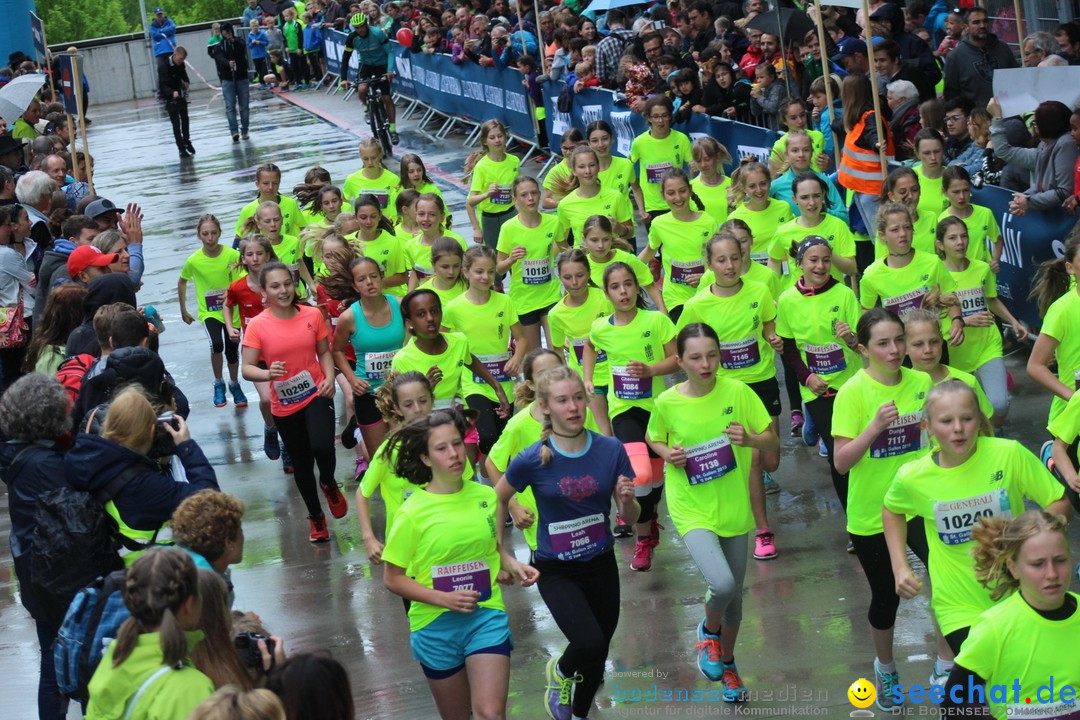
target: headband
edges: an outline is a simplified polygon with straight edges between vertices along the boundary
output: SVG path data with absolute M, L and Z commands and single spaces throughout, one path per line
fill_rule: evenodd
M 796 252 L 796 257 L 797 263 L 801 265 L 802 260 L 806 252 L 811 248 L 817 246 L 821 246 L 830 247 L 828 241 L 824 238 L 818 235 L 811 235 L 804 238 L 802 242 L 798 246 Z

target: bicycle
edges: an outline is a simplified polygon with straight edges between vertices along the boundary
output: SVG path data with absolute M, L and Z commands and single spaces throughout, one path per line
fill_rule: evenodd
M 393 146 L 390 135 L 390 124 L 383 98 L 384 92 L 381 86 L 385 79 L 381 75 L 357 79 L 355 86 L 366 85 L 367 89 L 366 105 L 369 125 L 372 135 L 379 141 L 384 151 L 384 156 L 393 156 Z

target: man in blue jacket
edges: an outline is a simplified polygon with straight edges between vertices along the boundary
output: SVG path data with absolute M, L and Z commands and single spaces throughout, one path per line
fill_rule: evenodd
M 149 25 L 149 31 L 159 74 L 168 63 L 168 59 L 176 47 L 176 26 L 173 20 L 166 16 L 162 7 L 156 7 L 154 13 L 154 18 Z

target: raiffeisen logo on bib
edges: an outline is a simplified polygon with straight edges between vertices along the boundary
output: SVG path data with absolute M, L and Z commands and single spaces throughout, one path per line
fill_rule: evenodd
M 1024 692 L 1018 679 L 1009 684 L 978 685 L 970 675 L 964 683 L 945 687 L 937 685 L 927 686 L 919 684 L 893 686 L 890 697 L 896 707 L 885 715 L 941 715 L 945 710 L 939 706 L 946 704 L 953 706 L 949 712 L 959 716 L 970 715 L 975 708 L 990 705 L 994 706 L 990 716 L 998 720 L 1080 720 L 1080 688 L 1069 684 L 1057 684 L 1052 676 L 1032 692 Z M 850 687 L 849 699 L 858 709 L 870 706 L 864 693 L 857 692 L 866 681 L 861 679 Z M 852 716 L 867 716 L 864 710 L 851 713 Z

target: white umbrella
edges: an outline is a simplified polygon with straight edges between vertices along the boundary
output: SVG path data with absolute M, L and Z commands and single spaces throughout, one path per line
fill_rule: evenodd
M 42 74 L 28 74 L 17 77 L 0 89 L 0 116 L 8 123 L 9 127 L 23 114 L 46 80 L 46 76 Z

